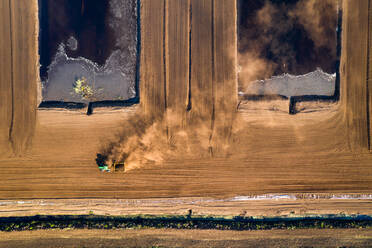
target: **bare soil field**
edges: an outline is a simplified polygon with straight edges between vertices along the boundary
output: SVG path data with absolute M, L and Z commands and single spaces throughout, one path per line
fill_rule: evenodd
M 49 199 L 27 200 L 0 200 L 0 217 L 29 216 L 44 215 L 48 216 L 53 215 L 84 215 L 93 214 L 103 216 L 130 216 L 143 215 L 162 216 L 166 215 L 179 216 L 188 216 L 190 209 L 193 216 L 218 216 L 228 218 L 232 218 L 237 216 L 244 217 L 256 216 L 273 217 L 305 217 L 328 216 L 328 215 L 337 216 L 372 215 L 372 195 L 355 195 L 353 199 L 347 199 L 348 195 L 335 196 L 314 194 L 298 195 L 268 195 L 252 197 L 243 196 L 223 199 L 219 198 L 196 197 L 188 198 L 162 198 L 140 199 Z
M 37 128 L 32 150 L 22 158 L 12 158 L 0 160 L 2 182 L 0 186 L 0 199 L 7 199 L 88 198 L 114 198 L 131 199 L 177 197 L 228 197 L 270 193 L 371 193 L 372 183 L 371 161 L 372 157 L 370 153 L 352 153 L 348 151 L 346 133 L 336 106 L 331 110 L 298 114 L 294 116 L 273 111 L 253 111 L 241 109 L 239 113 L 241 129 L 234 150 L 235 154 L 228 157 L 209 157 L 201 159 L 185 156 L 175 160 L 168 160 L 161 164 L 144 164 L 141 168 L 129 171 L 124 174 L 103 173 L 99 171 L 95 162 L 96 153 L 121 127 L 125 127 L 125 120 L 135 113 L 137 107 L 121 109 L 111 109 L 97 110 L 90 117 L 79 111 L 55 110 L 39 110 Z
M 0 247 L 36 247 L 40 248 L 53 246 L 54 247 L 370 247 L 372 244 L 372 234 L 371 230 L 344 230 L 340 229 L 328 230 L 281 230 L 259 231 L 227 231 L 205 230 L 173 230 L 165 229 L 159 230 L 149 229 L 147 230 L 113 230 L 109 231 L 105 230 L 46 230 L 5 233 L 0 233 Z

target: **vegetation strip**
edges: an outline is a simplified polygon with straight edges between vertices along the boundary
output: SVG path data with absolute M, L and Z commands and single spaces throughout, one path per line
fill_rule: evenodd
M 155 228 L 190 229 L 206 229 L 229 230 L 259 230 L 282 229 L 308 229 L 312 228 L 319 229 L 346 228 L 372 228 L 372 216 L 362 215 L 349 216 L 331 215 L 311 217 L 274 217 L 266 218 L 246 217 L 236 216 L 231 218 L 211 217 L 196 217 L 190 215 L 184 216 L 148 216 L 144 215 L 132 216 L 102 216 L 90 214 L 91 215 L 72 215 L 40 216 L 42 215 L 23 217 L 6 217 L 0 218 L 0 231 L 16 231 L 46 229 L 63 229 L 67 228 L 84 229 L 132 229 Z

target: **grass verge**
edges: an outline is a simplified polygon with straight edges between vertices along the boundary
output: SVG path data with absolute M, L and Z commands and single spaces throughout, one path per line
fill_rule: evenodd
M 91 214 L 87 215 L 69 215 L 43 216 L 39 215 L 24 217 L 6 217 L 0 218 L 0 231 L 18 231 L 29 230 L 52 229 L 64 229 L 68 228 L 75 229 L 134 229 L 157 228 L 186 229 L 205 229 L 228 230 L 260 230 L 283 229 L 312 229 L 355 228 L 372 228 L 372 216 L 361 215 L 349 216 L 332 215 L 303 217 L 245 217 L 237 216 L 229 218 L 225 217 L 201 216 L 151 216 L 147 215 L 127 216 L 101 216 Z

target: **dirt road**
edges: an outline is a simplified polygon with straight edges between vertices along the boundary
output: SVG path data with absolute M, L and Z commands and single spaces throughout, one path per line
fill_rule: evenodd
M 162 198 L 140 199 L 68 199 L 18 200 L 0 200 L 0 217 L 28 216 L 43 215 L 83 215 L 92 214 L 106 216 L 124 216 L 143 215 L 162 216 L 166 215 L 179 216 L 183 216 L 188 215 L 190 210 L 193 216 L 219 216 L 227 218 L 238 216 L 294 217 L 337 216 L 372 215 L 372 195 L 323 195 L 302 194 L 298 195 L 265 195 L 252 197 L 246 196 L 242 196 L 230 198 L 220 199 L 202 197 L 182 198 Z M 355 197 L 351 199 L 346 197 Z

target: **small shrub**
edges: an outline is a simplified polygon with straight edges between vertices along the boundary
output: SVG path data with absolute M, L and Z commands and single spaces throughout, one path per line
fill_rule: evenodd
M 90 85 L 85 77 L 81 77 L 83 78 L 78 78 L 73 84 L 73 90 L 72 94 L 78 95 L 82 100 L 87 101 L 89 102 L 87 112 L 88 115 L 92 114 L 93 109 L 92 104 L 92 102 L 97 101 L 99 97 L 101 94 L 102 88 L 95 89 L 94 87 Z
M 94 90 L 93 89 L 88 83 L 87 79 L 84 77 L 80 78 L 82 79 L 78 79 L 73 83 L 73 87 L 74 93 L 78 95 L 84 99 L 89 101 L 93 98 L 94 94 Z

